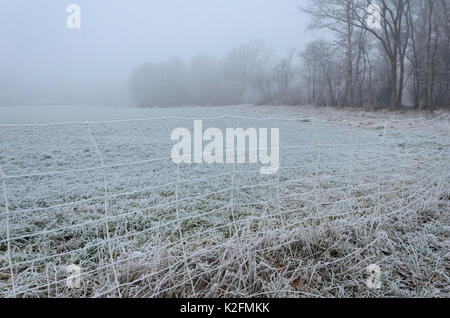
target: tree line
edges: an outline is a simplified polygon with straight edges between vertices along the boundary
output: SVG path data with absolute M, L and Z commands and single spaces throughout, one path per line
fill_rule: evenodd
M 301 83 L 293 84 L 294 77 L 300 73 L 294 68 L 294 49 L 285 59 L 277 59 L 273 50 L 260 41 L 253 41 L 232 49 L 222 59 L 206 54 L 200 54 L 187 61 L 175 57 L 159 63 L 148 63 L 138 66 L 131 75 L 130 86 L 132 94 L 137 104 L 141 106 L 203 105 L 226 105 L 252 103 L 258 104 L 273 103 L 297 103 L 301 98 Z
M 330 86 L 328 93 L 324 96 L 314 96 L 315 100 L 326 98 L 330 104 L 341 104 L 351 106 L 385 106 L 393 108 L 407 104 L 419 109 L 427 109 L 432 110 L 438 107 L 449 107 L 450 41 L 450 0 L 310 0 L 308 7 L 304 9 L 313 19 L 312 27 L 328 29 L 336 34 L 337 41 L 333 43 L 312 43 L 305 52 L 309 60 L 310 73 L 319 73 L 319 80 L 314 84 L 323 89 Z M 333 61 L 339 65 L 338 70 L 324 69 L 324 65 Z M 341 95 L 332 94 L 337 90 Z M 377 19 L 377 23 L 373 23 L 373 19 Z
M 199 55 L 186 62 L 178 57 L 160 63 L 147 63 L 134 69 L 130 82 L 132 95 L 138 105 L 145 106 L 256 104 L 310 104 L 319 106 L 380 107 L 394 109 L 406 105 L 422 110 L 433 110 L 437 108 L 450 107 L 449 85 L 450 67 L 450 0 L 308 0 L 308 4 L 302 9 L 312 17 L 311 29 L 326 29 L 334 34 L 333 40 L 317 39 L 307 44 L 302 51 L 292 50 L 281 58 L 262 42 L 256 41 L 234 48 L 221 59 L 205 54 Z

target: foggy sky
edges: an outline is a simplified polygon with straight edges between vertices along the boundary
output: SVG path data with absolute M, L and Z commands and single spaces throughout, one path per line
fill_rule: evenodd
M 12 103 L 57 103 L 66 96 L 67 102 L 81 103 L 125 101 L 127 93 L 127 81 L 133 68 L 143 62 L 164 60 L 172 56 L 187 58 L 199 53 L 208 53 L 220 57 L 232 48 L 252 40 L 263 40 L 281 56 L 294 47 L 301 49 L 313 35 L 305 30 L 310 19 L 298 9 L 306 0 L 72 0 L 0 0 L 0 102 L 6 100 Z M 80 4 L 82 11 L 82 30 L 69 30 L 66 26 L 66 7 L 72 3 Z

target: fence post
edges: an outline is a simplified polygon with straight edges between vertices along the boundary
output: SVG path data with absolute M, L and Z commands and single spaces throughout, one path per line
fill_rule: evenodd
M 281 223 L 282 232 L 285 236 L 287 234 L 286 227 L 286 220 L 287 216 L 283 213 L 282 212 L 281 206 L 280 189 L 281 185 L 280 180 L 281 168 L 281 161 L 280 164 L 277 174 L 276 195 L 277 208 Z M 291 247 L 289 243 L 288 245 L 288 249 L 291 257 L 294 258 L 294 255 Z M 272 127 L 275 128 L 275 119 L 273 118 L 271 119 L 272 123 Z M 272 144 L 271 147 L 273 146 Z M 281 153 L 280 156 L 281 158 Z
M 450 117 L 447 113 L 447 122 L 446 120 L 447 126 L 446 139 L 447 139 L 442 152 L 444 154 L 444 158 L 445 162 L 443 170 L 442 177 L 436 192 L 436 197 L 435 201 L 439 200 L 440 193 L 443 191 L 445 184 L 444 185 L 444 180 L 448 179 L 448 177 L 450 174 L 448 167 L 450 160 L 450 156 L 445 150 L 449 146 L 450 132 Z M 445 154 L 447 153 L 447 158 L 445 161 Z
M 234 226 L 234 231 L 238 238 L 239 243 L 241 243 L 241 240 L 236 222 L 234 207 L 235 207 L 235 197 L 234 192 L 235 194 L 236 174 L 236 162 L 234 157 L 233 157 L 231 181 L 230 201 L 231 203 L 228 208 L 229 214 L 228 218 L 232 220 L 231 221 L 229 229 L 230 234 L 230 238 L 233 237 L 233 228 Z M 231 128 L 229 121 L 227 120 L 228 116 L 226 115 L 222 115 L 225 132 L 227 128 Z M 226 149 L 224 155 L 225 153 L 225 157 L 228 157 L 227 152 L 228 150 Z
M 380 205 L 381 205 L 382 185 L 383 180 L 381 173 L 377 175 L 378 187 L 378 191 L 379 195 L 378 198 L 378 203 L 375 208 L 377 212 L 376 214 L 380 215 L 381 214 Z M 381 146 L 381 154 L 382 158 L 384 158 L 385 152 L 385 143 L 386 133 L 388 128 L 389 122 L 389 116 L 385 121 L 384 127 L 383 130 Z
M 176 211 L 176 215 L 180 240 L 183 256 L 184 261 L 184 265 L 190 281 L 191 285 L 192 292 L 195 299 L 196 295 L 196 294 L 192 276 L 188 265 L 187 259 L 187 255 L 183 235 L 181 222 L 179 212 L 180 203 L 179 196 L 180 171 L 180 165 L 178 162 L 176 165 L 177 167 L 176 172 L 177 170 L 176 181 L 175 193 Z M 164 116 L 163 120 L 166 127 L 170 137 L 171 133 L 171 132 L 169 127 L 167 123 L 167 120 Z
M 9 213 L 9 205 L 7 193 L 6 182 L 6 176 L 1 167 L 0 168 L 0 177 L 2 180 L 3 191 L 4 195 L 5 209 L 6 219 L 7 241 L 7 254 L 10 270 L 12 289 L 13 293 L 13 297 L 16 297 L 16 293 L 15 280 L 11 254 L 10 234 Z
M 316 163 L 317 161 L 315 172 L 315 177 L 316 183 L 315 181 L 314 191 L 316 199 L 315 200 L 316 214 L 319 215 L 320 213 L 318 201 L 319 203 L 320 201 L 318 190 L 318 187 L 322 188 L 321 187 L 320 183 L 318 176 L 319 170 L 321 166 L 320 162 L 321 158 L 321 144 L 320 146 L 321 141 L 319 129 L 317 126 L 318 122 L 317 121 L 313 121 L 315 127 L 314 131 L 315 133 L 315 137 L 317 145 L 317 154 Z
M 106 238 L 109 252 L 110 256 L 111 266 L 113 270 L 115 282 L 119 296 L 122 297 L 120 290 L 120 285 L 117 270 L 114 264 L 114 258 L 112 250 L 111 240 L 109 232 L 109 228 L 108 219 L 109 215 L 108 208 L 108 190 L 106 172 L 106 167 L 104 161 L 103 155 L 99 149 L 98 145 L 93 136 L 88 122 L 86 122 L 86 127 L 91 141 L 93 145 L 100 160 L 101 166 L 103 171 L 104 185 L 104 195 L 105 199 L 104 200 L 105 222 Z
M 276 195 L 276 196 L 278 212 L 280 216 L 283 232 L 285 232 L 285 223 L 284 216 L 281 212 L 280 192 L 280 179 L 281 167 L 279 167 L 277 175 Z M 274 127 L 275 121 L 276 120 L 272 118 L 272 127 Z
M 348 189 L 348 197 L 352 199 L 352 193 L 353 185 L 351 181 L 349 181 L 353 179 L 351 177 L 354 171 L 354 165 L 355 157 L 354 144 L 353 126 L 350 126 L 350 140 L 351 156 L 351 160 L 349 176 L 348 180 L 346 180 L 346 182 L 348 181 L 349 182 Z M 350 210 L 353 211 L 352 206 L 353 200 L 348 200 L 348 205 Z M 353 217 L 356 218 L 356 214 L 353 214 Z

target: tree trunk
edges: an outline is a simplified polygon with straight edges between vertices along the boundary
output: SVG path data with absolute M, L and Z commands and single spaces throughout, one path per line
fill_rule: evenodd
M 346 83 L 345 98 L 345 102 L 347 106 L 354 106 L 354 100 L 353 77 L 353 46 L 352 42 L 353 34 L 353 24 L 352 11 L 353 13 L 352 5 L 349 0 L 346 5 L 347 29 L 347 45 L 346 60 L 347 66 Z
M 390 107 L 391 109 L 395 109 L 398 105 L 398 90 L 397 86 L 398 80 L 397 60 L 398 60 L 397 54 L 394 54 L 391 58 L 391 90 Z

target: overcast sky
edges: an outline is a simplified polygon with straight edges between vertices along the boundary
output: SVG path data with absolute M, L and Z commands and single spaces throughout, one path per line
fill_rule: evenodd
M 309 22 L 308 17 L 298 9 L 306 0 L 70 0 L 0 0 L 0 37 L 1 41 L 0 60 L 0 94 L 12 94 L 15 88 L 23 89 L 21 93 L 36 97 L 36 90 L 42 91 L 67 90 L 69 86 L 90 85 L 94 82 L 99 83 L 99 91 L 108 82 L 126 81 L 134 66 L 147 61 L 160 61 L 172 56 L 189 57 L 199 53 L 206 53 L 221 56 L 233 47 L 255 39 L 266 41 L 280 56 L 293 47 L 302 48 L 311 37 L 311 33 L 305 30 Z M 82 10 L 82 26 L 80 30 L 69 30 L 66 25 L 66 7 L 72 3 L 79 4 Z

